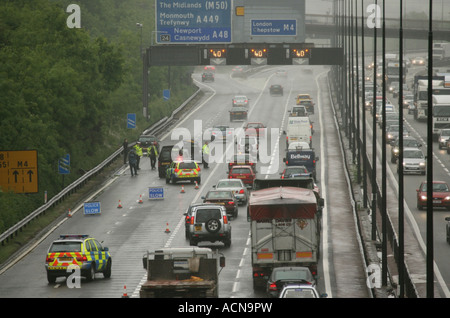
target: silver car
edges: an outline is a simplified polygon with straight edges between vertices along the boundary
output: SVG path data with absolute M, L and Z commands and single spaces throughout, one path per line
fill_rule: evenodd
M 218 183 L 212 187 L 219 190 L 230 190 L 234 192 L 235 196 L 240 204 L 245 205 L 248 201 L 248 189 L 240 179 L 222 179 L 217 182 Z
M 404 148 L 403 153 L 403 170 L 404 174 L 411 173 L 418 173 L 424 175 L 426 174 L 426 158 L 421 150 L 417 148 Z M 401 165 L 399 161 L 397 167 L 397 172 L 399 173 Z

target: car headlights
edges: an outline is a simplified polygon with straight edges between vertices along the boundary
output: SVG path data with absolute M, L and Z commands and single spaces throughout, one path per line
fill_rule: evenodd
M 450 200 L 450 196 L 446 196 L 443 200 L 447 201 Z
M 422 195 L 421 194 L 420 199 L 424 201 L 427 200 L 427 196 L 426 195 Z
M 398 148 L 394 148 L 393 151 L 395 153 L 399 153 L 399 149 Z
M 425 162 L 421 162 L 420 161 L 419 166 L 424 167 L 425 166 Z

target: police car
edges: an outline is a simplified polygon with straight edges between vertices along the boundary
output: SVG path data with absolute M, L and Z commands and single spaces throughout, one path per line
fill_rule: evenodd
M 80 276 L 85 277 L 90 281 L 94 280 L 96 272 L 101 272 L 105 278 L 111 277 L 112 259 L 108 248 L 103 246 L 95 239 L 86 235 L 74 235 L 68 234 L 66 235 L 60 235 L 60 238 L 52 243 L 48 250 L 45 265 L 47 277 L 49 283 L 54 283 L 58 277 L 64 276 L 66 277 L 72 275 L 76 269 L 80 270 Z
M 173 184 L 179 181 L 189 181 L 193 184 L 196 180 L 199 185 L 201 182 L 201 170 L 198 164 L 194 161 L 173 161 L 169 166 L 166 171 L 166 176 L 165 176 L 167 185 L 171 182 Z

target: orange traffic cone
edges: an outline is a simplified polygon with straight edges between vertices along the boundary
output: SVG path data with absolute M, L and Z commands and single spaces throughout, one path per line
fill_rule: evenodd
M 199 189 L 198 183 L 199 182 L 195 181 L 195 189 Z
M 166 228 L 165 233 L 170 233 L 170 231 L 168 227 L 168 223 L 166 223 Z
M 72 217 L 72 213 L 70 209 L 68 211 L 68 217 L 71 218 Z
M 142 204 L 143 203 L 142 196 L 143 195 L 140 195 L 139 204 Z
M 119 199 L 119 203 L 117 207 L 118 208 L 122 208 L 121 202 Z
M 127 295 L 126 285 L 124 285 L 124 292 L 122 296 L 122 298 L 129 298 L 128 293 Z
M 182 185 L 181 192 L 181 193 L 185 193 L 184 186 L 185 185 Z

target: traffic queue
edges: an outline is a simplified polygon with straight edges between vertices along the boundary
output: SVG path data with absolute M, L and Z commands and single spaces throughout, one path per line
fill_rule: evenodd
M 141 135 L 133 146 L 127 147 L 124 142 L 124 162 L 128 161 L 131 177 L 139 175 L 144 158 L 150 158 L 151 170 L 158 170 L 158 177 L 165 180 L 166 186 L 180 184 L 182 194 L 186 183 L 195 184 L 195 189 L 200 189 L 202 178 L 202 170 L 208 169 L 212 162 L 211 143 L 232 143 L 234 154 L 226 163 L 226 178 L 219 180 L 201 196 L 201 201 L 189 205 L 184 212 L 185 238 L 194 250 L 200 242 L 222 243 L 226 249 L 232 245 L 232 222 L 243 222 L 244 218 L 238 218 L 241 205 L 247 209 L 247 222 L 251 222 L 253 273 L 254 289 L 263 289 L 268 297 L 327 297 L 317 291 L 317 267 L 320 256 L 320 234 L 321 210 L 323 204 L 317 184 L 316 163 L 318 159 L 313 148 L 313 123 L 310 116 L 314 114 L 315 103 L 309 94 L 302 93 L 298 95 L 287 115 L 287 125 L 284 130 L 285 142 L 285 151 L 283 155 L 283 165 L 275 178 L 264 179 L 258 177 L 258 165 L 260 157 L 260 143 L 267 138 L 268 128 L 264 123 L 248 120 L 249 98 L 241 95 L 233 97 L 230 113 L 230 123 L 236 120 L 244 120 L 241 129 L 236 129 L 222 123 L 211 128 L 207 138 L 199 142 L 195 139 L 182 140 L 172 145 L 162 144 L 155 135 Z M 57 276 L 68 276 L 70 264 L 81 267 L 81 275 L 93 280 L 97 272 L 102 272 L 105 278 L 111 277 L 112 257 L 110 251 L 88 235 L 66 235 L 53 243 L 48 252 L 46 263 L 48 283 L 55 283 Z M 292 236 L 294 246 L 287 246 L 285 240 L 279 241 L 273 231 L 281 226 L 282 221 L 285 234 Z M 149 285 L 155 285 L 159 288 L 169 288 L 158 283 L 147 281 L 140 294 L 152 297 L 157 294 L 148 292 Z M 256 242 L 261 234 L 270 239 L 263 249 Z M 283 96 L 281 85 L 276 85 L 276 94 L 271 91 L 269 96 Z M 275 228 L 267 233 L 267 226 L 261 226 L 268 221 Z M 287 206 L 280 201 L 283 197 L 290 198 Z M 218 296 L 217 291 L 206 295 Z M 299 232 L 306 236 L 299 239 Z M 144 268 L 148 270 L 146 258 Z M 279 203 L 266 203 L 272 200 Z M 303 242 L 315 242 L 310 245 Z

